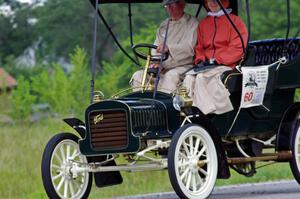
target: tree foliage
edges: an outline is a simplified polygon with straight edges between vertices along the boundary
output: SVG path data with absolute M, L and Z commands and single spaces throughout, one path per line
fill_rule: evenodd
M 87 64 L 86 53 L 84 50 L 77 47 L 74 51 L 74 53 L 70 55 L 71 62 L 74 66 L 73 70 L 68 75 L 59 64 L 52 64 L 51 68 L 27 80 L 26 80 L 21 76 L 18 80 L 18 87 L 13 93 L 13 101 L 15 109 L 14 114 L 22 113 L 22 117 L 26 117 L 30 114 L 33 103 L 45 104 L 49 104 L 49 105 L 53 111 L 62 115 L 66 115 L 70 114 L 80 116 L 84 111 L 89 102 L 89 92 L 88 88 L 89 83 L 88 79 Z M 23 110 L 25 105 L 27 110 Z
M 40 102 L 44 103 L 48 103 L 55 112 L 65 114 L 70 112 L 71 110 L 71 105 L 70 100 L 72 103 L 71 92 L 71 84 L 70 84 L 67 76 L 60 65 L 54 63 L 53 68 L 53 69 L 50 74 L 46 74 L 48 73 L 46 71 L 41 74 L 41 76 L 32 77 L 33 91 L 34 92 L 40 97 Z
M 4 64 L 7 57 L 12 56 L 16 57 L 22 54 L 26 48 L 32 45 L 35 40 L 36 36 L 35 31 L 33 31 L 33 26 L 28 19 L 32 18 L 31 17 L 31 8 L 28 6 L 23 5 L 23 6 L 16 1 L 7 1 L 10 3 L 1 2 L 0 5 L 10 5 L 12 14 L 0 14 L 0 30 L 1 28 L 0 35 L 0 64 Z
M 250 0 L 249 3 L 250 7 L 251 29 L 251 40 L 256 40 L 272 38 L 285 38 L 287 29 L 287 1 L 277 0 L 273 1 L 265 0 L 255 1 L 257 0 Z M 291 0 L 291 7 L 290 11 L 291 17 L 291 28 L 289 36 L 292 38 L 300 27 L 300 15 L 299 11 L 300 7 L 298 0 Z M 246 23 L 247 21 L 245 5 L 245 0 L 239 0 L 240 6 L 240 14 Z
M 59 64 L 52 64 L 52 66 L 46 70 L 44 69 L 41 73 L 31 77 L 26 81 L 22 75 L 18 80 L 19 84 L 18 88 L 14 92 L 14 96 L 19 96 L 14 99 L 15 109 L 14 113 L 21 112 L 23 113 L 22 117 L 26 117 L 30 114 L 33 103 L 49 104 L 53 111 L 60 114 L 65 115 L 71 114 L 79 117 L 83 115 L 85 109 L 89 103 L 89 95 L 90 71 L 86 52 L 83 48 L 76 47 L 73 53 L 69 55 L 73 67 L 70 73 L 66 73 Z M 96 78 L 96 90 L 101 90 L 108 96 L 109 96 L 129 86 L 128 83 L 130 78 L 134 71 L 139 69 L 142 67 L 137 67 L 129 60 L 118 51 L 111 59 L 110 62 L 104 62 L 102 63 L 104 67 L 103 71 L 98 71 Z M 137 42 L 152 43 L 154 39 L 155 31 L 156 27 L 152 26 L 141 30 L 141 34 L 136 36 Z M 126 49 L 130 50 L 129 37 L 123 42 Z M 22 98 L 25 99 L 24 103 L 26 103 L 26 110 L 23 110 L 25 104 L 20 103 Z M 149 35 L 146 37 L 142 36 L 144 35 Z
M 70 80 L 71 88 L 70 88 L 72 99 L 73 99 L 72 104 L 72 108 L 74 112 L 78 115 L 83 115 L 85 109 L 89 103 L 89 85 L 90 75 L 89 71 L 90 71 L 88 67 L 87 52 L 81 48 L 77 47 L 76 48 L 73 54 L 70 54 L 70 58 L 71 62 L 74 67 L 70 75 Z
M 40 39 L 39 52 L 39 57 L 47 57 L 51 60 L 56 60 L 57 57 L 65 57 L 78 45 L 85 49 L 90 54 L 91 54 L 94 23 L 94 11 L 88 0 L 81 1 L 79 0 L 52 0 L 46 2 L 44 6 L 36 8 L 34 14 L 38 21 L 35 26 L 35 30 L 38 34 Z M 129 36 L 127 17 L 127 4 L 113 4 L 111 5 L 100 5 L 101 12 L 106 19 L 111 29 L 116 35 L 117 39 L 124 39 Z M 141 28 L 145 27 L 148 22 L 149 21 L 158 23 L 165 14 L 161 8 L 154 16 L 149 6 L 135 5 L 132 8 L 133 29 L 137 34 Z M 97 60 L 111 56 L 116 48 L 108 32 L 100 20 L 98 20 L 97 49 Z M 157 7 L 159 5 L 149 5 L 153 8 Z
M 137 70 L 142 69 L 143 64 L 145 63 L 144 60 L 140 60 L 141 67 L 136 65 L 124 55 L 121 51 L 117 51 L 110 60 L 102 62 L 103 70 L 99 76 L 96 81 L 96 87 L 104 92 L 108 96 L 110 96 L 121 90 L 129 87 L 129 81 L 133 73 Z M 155 35 L 157 27 L 154 25 L 149 25 L 149 26 L 141 29 L 139 34 L 135 36 L 135 43 L 148 43 L 150 44 L 154 42 Z M 126 38 L 122 43 L 125 49 L 129 52 L 132 57 L 135 57 L 131 50 L 130 42 L 130 38 Z
M 94 16 L 94 11 L 88 0 L 56 0 L 46 1 L 42 6 L 38 6 L 40 1 L 36 0 L 34 5 L 21 4 L 15 0 L 0 0 L 0 5 L 11 5 L 14 15 L 8 16 L 0 15 L 0 63 L 5 64 L 7 55 L 17 57 L 24 52 L 26 48 L 34 46 L 38 49 L 37 54 L 40 61 L 57 61 L 60 57 L 67 58 L 70 52 L 78 45 L 85 49 L 88 55 L 91 55 Z M 275 1 L 263 0 L 259 1 L 251 0 L 250 5 L 252 23 L 252 40 L 279 37 L 285 37 L 287 17 L 286 16 L 286 1 L 277 0 Z M 160 4 L 132 4 L 132 18 L 134 42 L 136 43 L 136 35 L 150 23 L 158 25 L 166 16 L 165 11 Z M 117 39 L 123 40 L 129 36 L 128 10 L 127 4 L 101 4 L 100 9 L 107 21 L 111 29 L 116 35 Z M 99 19 L 97 47 L 97 60 L 111 57 L 116 49 L 107 30 Z M 300 5 L 297 0 L 291 0 L 291 12 L 292 20 L 290 36 L 293 36 L 299 27 L 300 18 L 299 13 Z M 245 0 L 239 0 L 240 10 L 239 14 L 246 20 L 245 9 Z M 187 9 L 189 13 L 195 13 L 198 5 L 189 5 Z
M 36 102 L 36 96 L 33 95 L 31 91 L 30 83 L 22 76 L 20 76 L 20 78 L 18 80 L 18 89 L 12 91 L 12 100 L 13 104 L 12 106 L 13 110 L 12 113 L 15 119 L 21 119 L 25 118 L 31 113 L 32 109 L 31 110 L 32 105 Z

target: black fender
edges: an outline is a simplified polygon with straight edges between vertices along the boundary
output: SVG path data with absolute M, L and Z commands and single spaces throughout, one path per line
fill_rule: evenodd
M 84 138 L 86 134 L 86 130 L 85 123 L 79 119 L 77 118 L 66 118 L 62 120 L 69 125 L 71 127 L 79 134 L 82 139 Z
M 293 139 L 292 141 L 293 134 L 297 129 L 298 124 L 300 119 L 300 102 L 295 103 L 289 107 L 287 109 L 283 115 L 278 129 L 277 135 L 276 146 L 276 150 L 278 151 L 287 150 L 291 150 L 292 144 Z
M 197 107 L 186 107 L 188 108 L 184 108 L 180 111 L 183 111 L 186 116 L 193 116 L 193 117 L 189 119 L 194 123 L 200 125 L 207 130 L 210 135 L 214 141 L 217 152 L 218 160 L 218 178 L 221 179 L 228 179 L 230 176 L 230 172 L 229 167 L 226 156 L 225 151 L 222 144 L 222 139 L 214 125 L 212 123 L 208 116 L 204 115 Z
M 112 171 L 110 172 L 102 172 L 94 173 L 94 177 L 96 186 L 99 187 L 103 187 L 115 185 L 123 183 L 123 179 L 119 171 Z M 80 135 L 81 139 L 85 138 L 86 134 L 86 130 L 85 123 L 79 119 L 77 118 L 65 118 L 64 121 L 65 122 L 70 126 Z M 102 162 L 108 159 L 106 158 L 109 158 L 105 155 L 106 156 L 101 155 L 103 156 L 95 156 L 87 157 L 88 163 L 98 162 Z M 105 164 L 105 166 L 116 166 L 116 162 L 113 160 Z

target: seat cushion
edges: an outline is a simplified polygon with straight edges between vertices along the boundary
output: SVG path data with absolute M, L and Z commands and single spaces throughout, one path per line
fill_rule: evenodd
M 290 61 L 300 56 L 300 38 L 292 38 L 287 40 L 285 39 L 273 39 L 254 41 L 249 43 L 247 47 L 246 58 L 245 56 L 244 67 L 251 66 L 269 65 L 277 61 L 284 56 L 287 58 L 287 61 Z M 242 89 L 242 74 L 238 70 L 234 69 L 234 70 L 224 72 L 221 77 L 222 81 L 229 91 L 231 93 L 236 92 L 240 92 Z M 271 76 L 273 81 L 275 77 L 273 71 Z M 273 85 L 271 89 L 273 91 Z
M 276 62 L 280 57 L 281 59 L 284 55 L 286 57 L 288 61 L 292 61 L 295 57 L 300 56 L 300 38 L 292 38 L 290 39 L 274 39 L 262 40 L 250 42 L 250 45 L 252 45 L 256 47 L 255 54 L 255 63 L 252 65 L 267 65 Z
M 233 69 L 233 70 L 226 71 L 221 75 L 221 79 L 223 83 L 230 93 L 237 92 L 241 91 L 242 83 L 242 75 L 237 69 Z

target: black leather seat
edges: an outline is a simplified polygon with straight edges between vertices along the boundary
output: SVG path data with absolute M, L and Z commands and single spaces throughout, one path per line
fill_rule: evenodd
M 252 45 L 256 46 L 255 61 L 255 65 L 266 65 L 278 61 L 278 59 L 284 56 L 286 57 L 288 61 L 292 60 L 296 57 L 300 55 L 300 38 L 298 38 L 292 39 L 294 38 L 286 40 L 284 39 L 275 39 L 263 40 L 251 42 L 251 46 Z
M 296 57 L 300 56 L 300 38 L 293 39 L 287 39 L 289 40 L 281 39 L 273 39 L 254 41 L 248 44 L 244 63 L 243 64 L 244 67 L 248 66 L 252 66 L 267 65 L 273 63 L 277 61 L 284 56 L 287 58 L 287 61 L 291 61 Z M 241 91 L 242 77 L 241 73 L 235 69 L 233 70 L 224 72 L 221 78 L 225 86 L 228 88 L 229 92 L 237 92 Z

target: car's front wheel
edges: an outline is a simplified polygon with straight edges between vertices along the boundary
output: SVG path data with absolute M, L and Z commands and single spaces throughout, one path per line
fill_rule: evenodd
M 178 129 L 172 139 L 168 154 L 168 170 L 171 183 L 175 191 L 180 198 L 199 199 L 207 198 L 211 193 L 214 187 L 217 178 L 218 166 L 218 162 L 216 150 L 214 143 L 210 135 L 203 127 L 197 125 L 189 124 Z
M 87 164 L 87 158 L 80 153 L 78 142 L 78 137 L 72 134 L 68 133 L 60 133 L 51 138 L 45 148 L 42 159 L 42 164 L 41 168 L 42 172 L 42 178 L 44 187 L 49 198 L 75 199 L 87 198 L 90 192 L 92 184 L 92 174 L 87 172 L 72 173 L 73 163 L 82 164 Z
M 300 121 L 298 121 L 297 124 L 296 128 L 292 135 L 292 152 L 293 156 L 291 160 L 290 159 L 290 164 L 291 170 L 294 176 L 294 177 L 300 185 Z

